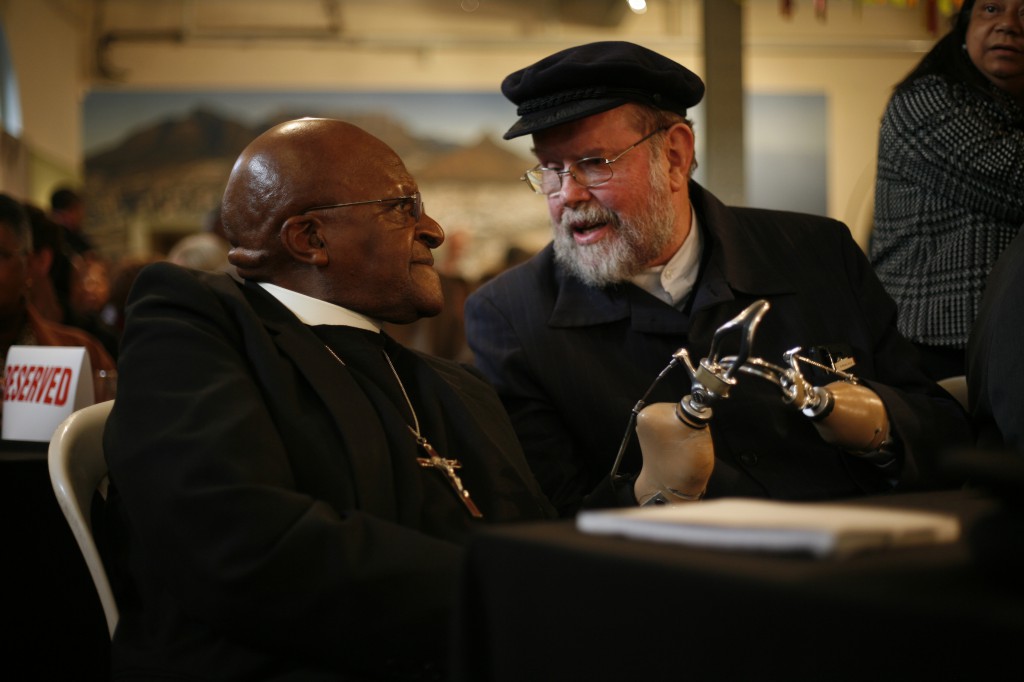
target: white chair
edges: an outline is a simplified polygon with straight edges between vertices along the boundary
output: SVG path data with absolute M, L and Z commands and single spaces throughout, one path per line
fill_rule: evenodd
M 969 409 L 967 380 L 965 375 L 959 375 L 941 379 L 937 383 L 958 401 L 965 410 Z
M 73 413 L 58 426 L 50 442 L 48 453 L 48 465 L 51 482 L 61 509 L 71 529 L 86 563 L 100 599 L 111 639 L 120 616 L 105 569 L 93 538 L 91 516 L 91 504 L 95 491 L 106 483 L 107 472 L 102 445 L 103 430 L 114 401 L 110 400 L 86 407 Z

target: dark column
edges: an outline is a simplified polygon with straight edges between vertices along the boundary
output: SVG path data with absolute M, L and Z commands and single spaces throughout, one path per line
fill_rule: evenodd
M 705 153 L 703 162 L 707 188 L 727 204 L 743 205 L 745 201 L 744 126 L 744 109 L 742 68 L 743 48 L 743 9 L 739 0 L 703 0 L 706 95 L 704 99 L 705 129 L 696 131 L 699 138 L 703 137 Z

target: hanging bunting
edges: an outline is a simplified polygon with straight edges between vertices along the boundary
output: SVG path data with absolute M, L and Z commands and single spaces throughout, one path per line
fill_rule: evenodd
M 938 33 L 939 23 L 937 12 L 937 0 L 926 0 L 926 5 L 925 10 L 926 16 L 925 20 L 927 29 L 932 35 L 936 35 Z
M 950 16 L 958 12 L 964 0 L 924 0 L 925 23 L 930 33 L 938 34 L 942 18 Z M 918 7 L 918 0 L 853 0 L 857 9 L 866 4 L 879 5 L 887 5 L 901 9 L 914 9 Z M 811 0 L 816 18 L 823 21 L 827 19 L 828 0 Z M 792 17 L 796 0 L 780 0 L 779 4 L 780 12 L 786 18 Z

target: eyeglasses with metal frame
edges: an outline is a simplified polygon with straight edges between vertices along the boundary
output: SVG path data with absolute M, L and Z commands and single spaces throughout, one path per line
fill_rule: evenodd
M 614 175 L 611 165 L 626 154 L 657 134 L 668 129 L 667 126 L 654 130 L 612 158 L 588 157 L 573 162 L 568 168 L 561 170 L 543 167 L 539 165 L 526 171 L 520 179 L 527 182 L 529 186 L 535 193 L 550 196 L 560 191 L 566 175 L 570 175 L 581 187 L 590 188 L 607 183 Z
M 316 211 L 353 206 L 374 204 L 401 203 L 409 206 L 409 213 L 414 219 L 418 220 L 424 213 L 424 209 L 422 197 L 420 192 L 413 193 L 415 194 L 388 198 L 314 206 L 301 211 L 301 216 Z

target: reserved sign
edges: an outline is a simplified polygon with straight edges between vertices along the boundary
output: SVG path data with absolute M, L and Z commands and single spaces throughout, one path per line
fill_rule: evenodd
M 73 412 L 94 403 L 94 397 L 91 362 L 84 347 L 11 346 L 7 356 L 4 377 L 2 439 L 48 442 L 58 425 Z

